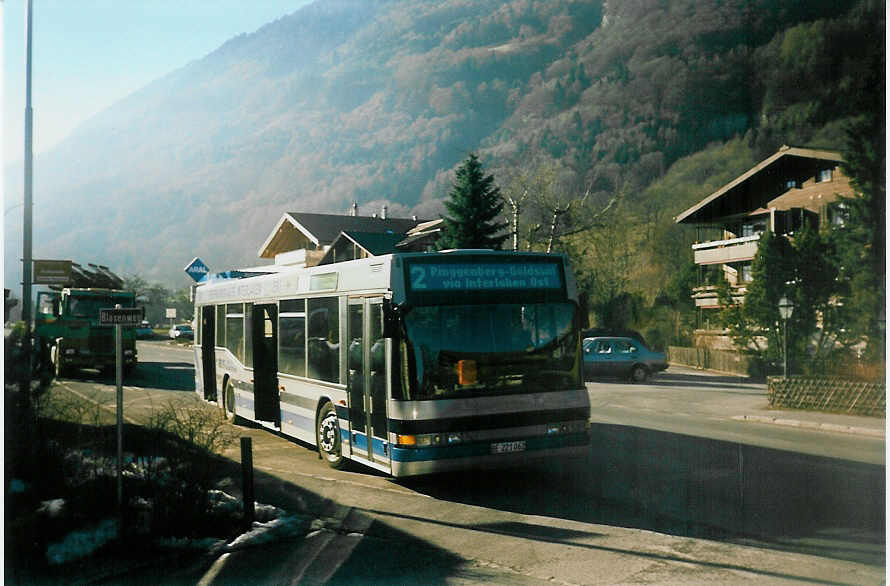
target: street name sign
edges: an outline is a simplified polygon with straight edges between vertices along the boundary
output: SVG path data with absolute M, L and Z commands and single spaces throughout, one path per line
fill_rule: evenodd
M 101 308 L 99 318 L 100 325 L 139 326 L 144 316 L 144 308 L 139 307 L 135 308 Z

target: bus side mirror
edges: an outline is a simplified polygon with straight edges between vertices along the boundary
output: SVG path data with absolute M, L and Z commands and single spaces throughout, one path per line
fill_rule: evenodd
M 394 306 L 391 299 L 383 299 L 383 329 L 382 334 L 384 338 L 396 338 L 398 333 L 399 310 L 398 306 Z

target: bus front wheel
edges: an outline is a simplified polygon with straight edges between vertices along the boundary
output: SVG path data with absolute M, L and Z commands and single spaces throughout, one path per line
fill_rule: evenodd
M 320 455 L 332 468 L 341 469 L 345 466 L 346 462 L 342 455 L 339 422 L 334 408 L 330 402 L 326 402 L 319 411 L 317 426 L 317 443 Z

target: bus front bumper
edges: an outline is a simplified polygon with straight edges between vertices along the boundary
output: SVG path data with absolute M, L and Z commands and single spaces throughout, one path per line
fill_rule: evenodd
M 519 466 L 542 459 L 582 458 L 587 454 L 589 447 L 589 433 L 579 433 L 551 436 L 536 436 L 513 441 L 492 443 L 484 442 L 453 446 L 425 448 L 410 448 L 394 447 L 392 451 L 392 474 L 397 477 L 421 475 L 468 469 L 484 469 Z M 509 450 L 502 453 L 494 453 L 501 449 Z

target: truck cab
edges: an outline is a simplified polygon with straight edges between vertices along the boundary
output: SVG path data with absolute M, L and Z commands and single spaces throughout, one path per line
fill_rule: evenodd
M 42 357 L 50 361 L 57 376 L 61 376 L 77 368 L 97 368 L 106 373 L 114 370 L 116 362 L 113 326 L 99 325 L 99 310 L 107 307 L 135 307 L 135 294 L 130 291 L 100 288 L 64 288 L 59 291 L 38 292 L 35 330 Z M 128 374 L 138 363 L 133 328 L 122 328 L 122 337 L 124 373 Z

